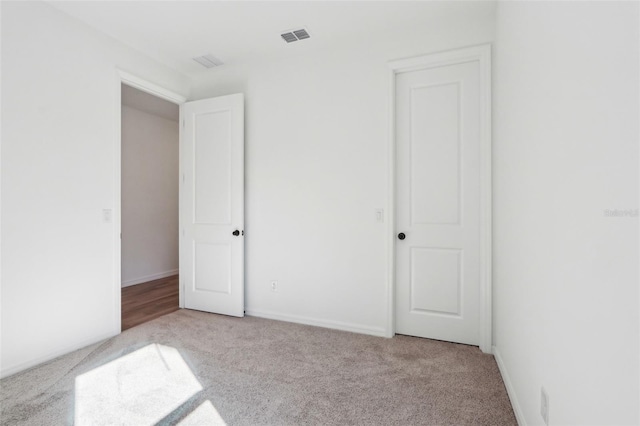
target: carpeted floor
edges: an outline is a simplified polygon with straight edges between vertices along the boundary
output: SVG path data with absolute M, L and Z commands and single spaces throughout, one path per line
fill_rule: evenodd
M 1 381 L 1 423 L 10 425 L 97 424 L 134 424 L 323 425 L 517 425 L 494 358 L 475 347 L 402 336 L 388 339 L 251 317 L 240 319 L 186 310 L 181 310 L 124 332 L 119 336 L 77 351 Z

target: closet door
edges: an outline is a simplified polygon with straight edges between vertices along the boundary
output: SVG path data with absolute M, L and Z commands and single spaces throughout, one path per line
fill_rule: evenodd
M 472 60 L 398 73 L 395 78 L 396 178 L 396 333 L 474 345 L 480 344 L 480 233 L 481 203 L 480 146 L 480 93 L 480 62 Z

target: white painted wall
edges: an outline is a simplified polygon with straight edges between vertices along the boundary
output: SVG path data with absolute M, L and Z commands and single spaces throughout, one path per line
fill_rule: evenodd
M 177 115 L 177 105 L 170 104 L 176 109 L 176 119 L 172 120 L 123 104 L 121 125 L 122 133 L 122 203 L 121 207 L 122 235 L 122 287 L 133 285 L 176 274 L 178 270 L 178 172 L 179 158 L 178 147 L 179 139 Z
M 544 386 L 550 398 L 550 425 L 613 425 L 639 423 L 638 217 L 606 217 L 605 209 L 638 209 L 639 65 L 638 2 L 500 2 L 497 11 L 494 135 L 494 303 L 495 342 L 522 424 L 543 425 L 540 413 L 540 387 Z
M 57 355 L 114 334 L 118 331 L 117 304 L 119 276 L 114 258 L 115 224 L 102 224 L 102 209 L 116 207 L 115 178 L 118 92 L 116 66 L 178 93 L 188 94 L 190 81 L 180 75 L 41 2 L 2 2 L 2 199 L 2 334 L 1 375 L 6 375 Z
M 486 15 L 465 16 L 425 23 L 418 29 L 403 29 L 358 41 L 339 50 L 323 51 L 282 61 L 258 64 L 245 68 L 231 67 L 214 70 L 208 78 L 194 81 L 193 98 L 197 99 L 237 92 L 246 92 L 246 306 L 248 314 L 302 322 L 380 335 L 384 334 L 387 318 L 386 223 L 375 223 L 375 208 L 387 208 L 389 73 L 387 62 L 391 60 L 491 41 L 493 37 L 493 14 L 490 10 Z M 272 292 L 269 283 L 278 280 L 278 292 Z

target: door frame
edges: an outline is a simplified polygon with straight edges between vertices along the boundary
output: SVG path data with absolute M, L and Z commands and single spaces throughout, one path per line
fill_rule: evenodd
M 124 84 L 176 104 L 180 106 L 187 101 L 186 97 L 139 77 L 117 68 L 116 67 L 114 88 L 115 94 L 114 98 L 115 102 L 114 109 L 115 113 L 114 158 L 113 170 L 114 196 L 112 203 L 113 207 L 112 213 L 113 235 L 113 263 L 114 279 L 113 286 L 115 304 L 114 308 L 113 335 L 121 334 L 121 266 L 122 262 L 121 235 L 122 226 L 121 217 L 121 162 L 122 158 L 121 141 L 121 115 L 122 111 L 121 96 L 121 85 Z M 182 286 L 179 285 L 180 308 L 183 302 Z
M 395 336 L 396 246 L 396 148 L 395 125 L 396 101 L 395 92 L 396 76 L 401 73 L 469 62 L 478 62 L 480 71 L 480 255 L 479 348 L 486 353 L 492 353 L 492 183 L 491 154 L 492 150 L 491 131 L 491 44 L 480 45 L 404 59 L 389 62 L 389 102 L 388 169 L 388 205 L 387 240 L 387 316 L 386 333 L 387 337 Z

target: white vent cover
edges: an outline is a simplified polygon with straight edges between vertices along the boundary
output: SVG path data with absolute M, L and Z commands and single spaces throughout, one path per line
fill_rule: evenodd
M 223 65 L 223 62 L 219 59 L 210 54 L 208 54 L 203 56 L 194 58 L 192 59 L 207 68 L 211 68 Z
M 301 40 L 310 38 L 310 34 L 306 28 L 299 28 L 301 29 L 289 30 L 285 31 L 280 35 L 285 42 L 289 43 Z

